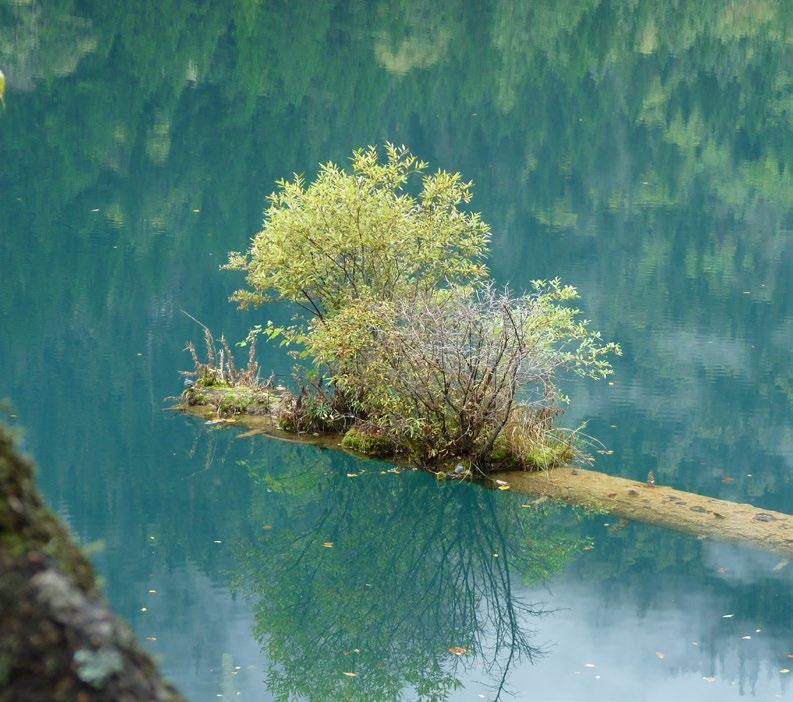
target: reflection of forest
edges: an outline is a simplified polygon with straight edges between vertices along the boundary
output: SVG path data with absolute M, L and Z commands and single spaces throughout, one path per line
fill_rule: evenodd
M 61 354 L 79 328 L 100 348 L 130 332 L 98 333 L 107 307 L 124 303 L 144 312 L 127 321 L 137 338 L 170 319 L 177 301 L 220 301 L 231 283 L 209 273 L 228 248 L 239 247 L 258 225 L 263 197 L 275 178 L 331 157 L 342 159 L 352 145 L 389 139 L 406 142 L 429 160 L 460 169 L 479 183 L 475 202 L 497 231 L 492 265 L 498 277 L 523 287 L 532 276 L 558 273 L 573 256 L 591 262 L 577 277 L 591 316 L 628 350 L 621 381 L 631 388 L 631 407 L 679 436 L 665 447 L 630 436 L 622 454 L 641 467 L 659 462 L 662 479 L 672 482 L 685 469 L 687 487 L 712 493 L 723 490 L 684 462 L 703 460 L 715 444 L 726 449 L 725 462 L 746 462 L 747 456 L 765 456 L 769 469 L 752 489 L 761 498 L 779 482 L 787 439 L 780 418 L 790 412 L 793 389 L 782 365 L 792 342 L 790 277 L 791 157 L 793 20 L 790 4 L 781 0 L 725 1 L 676 3 L 566 2 L 494 3 L 486 9 L 470 3 L 405 3 L 400 12 L 379 3 L 247 3 L 85 4 L 78 18 L 72 2 L 0 2 L 0 59 L 9 82 L 8 108 L 0 132 L 4 205 L 0 250 L 3 269 L 24 275 L 0 301 L 0 314 L 8 317 L 24 303 L 28 313 L 15 333 L 31 339 L 46 334 Z M 45 367 L 41 348 L 5 351 L 13 368 Z M 30 269 L 25 260 L 32 243 L 64 265 Z M 108 257 L 101 278 L 94 276 L 96 237 L 107 239 Z M 575 404 L 590 416 L 605 408 L 582 388 Z M 695 414 L 683 428 L 665 418 L 669 404 Z M 197 251 L 215 253 L 205 270 L 189 270 Z M 121 248 L 113 255 L 108 231 L 118 233 Z M 741 419 L 726 414 L 736 402 L 744 405 Z M 640 313 L 626 316 L 624 300 Z

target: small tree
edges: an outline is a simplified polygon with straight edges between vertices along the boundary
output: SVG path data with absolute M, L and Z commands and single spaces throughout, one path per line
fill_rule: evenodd
M 426 175 L 428 164 L 415 158 L 407 148 L 386 145 L 387 162 L 380 164 L 375 147 L 353 151 L 351 174 L 332 163 L 323 164 L 315 181 L 307 186 L 301 176 L 279 181 L 264 217 L 263 230 L 253 237 L 248 253 L 231 252 L 227 269 L 244 271 L 250 289 L 238 291 L 232 298 L 244 306 L 279 300 L 291 301 L 322 321 L 353 301 L 368 298 L 379 300 L 405 299 L 447 284 L 467 283 L 484 278 L 488 272 L 482 261 L 489 242 L 489 229 L 478 214 L 459 209 L 471 201 L 471 182 L 464 182 L 460 174 L 441 171 Z M 409 189 L 411 176 L 420 177 L 421 188 L 415 197 Z

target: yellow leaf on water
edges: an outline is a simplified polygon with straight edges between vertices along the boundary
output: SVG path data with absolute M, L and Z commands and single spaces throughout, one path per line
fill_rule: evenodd
M 455 646 L 448 649 L 450 653 L 457 656 L 461 656 L 465 654 L 467 651 L 467 649 L 457 646 Z
M 344 675 L 348 677 L 356 677 L 357 675 L 357 673 L 353 672 L 343 672 L 343 676 Z
M 502 490 L 508 490 L 510 489 L 510 485 L 502 485 L 497 489 Z
M 323 545 L 324 548 L 328 548 L 329 549 L 334 547 L 334 543 L 332 542 L 324 542 Z
M 783 674 L 787 674 L 791 672 L 790 669 L 785 668 L 781 668 L 779 672 Z

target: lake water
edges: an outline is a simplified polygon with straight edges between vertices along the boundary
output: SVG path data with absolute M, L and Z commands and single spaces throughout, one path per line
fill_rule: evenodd
M 494 227 L 491 268 L 497 281 L 522 290 L 532 279 L 557 275 L 580 288 L 585 315 L 625 352 L 610 383 L 567 382 L 571 405 L 563 420 L 603 442 L 597 469 L 642 481 L 650 469 L 662 484 L 793 513 L 793 4 L 786 0 L 639 2 L 584 0 L 470 2 L 86 2 L 0 0 L 0 67 L 7 77 L 6 108 L 0 119 L 0 396 L 12 399 L 47 498 L 91 552 L 111 602 L 189 699 L 709 700 L 793 698 L 793 606 L 793 569 L 771 555 L 555 506 L 523 507 L 519 496 L 459 485 L 322 450 L 258 438 L 246 440 L 166 411 L 165 397 L 180 392 L 184 341 L 201 337 L 183 309 L 234 340 L 278 310 L 242 313 L 225 301 L 240 279 L 217 269 L 229 250 L 246 248 L 274 181 L 370 143 L 403 142 L 434 165 L 461 171 L 476 183 L 474 205 Z M 286 373 L 284 355 L 266 349 L 261 363 Z

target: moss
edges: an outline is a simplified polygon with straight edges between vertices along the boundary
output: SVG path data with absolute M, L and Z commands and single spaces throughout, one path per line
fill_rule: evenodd
M 185 390 L 182 396 L 183 401 L 189 406 L 204 405 L 214 408 L 219 416 L 228 416 L 242 414 L 263 414 L 269 411 L 271 404 L 271 396 L 269 392 L 260 388 L 243 385 L 232 386 L 217 384 L 205 384 L 202 379 Z
M 35 485 L 32 465 L 18 454 L 7 431 L 0 424 L 0 633 L 0 700 L 51 700 L 55 702 L 82 700 L 101 702 L 123 699 L 132 702 L 182 702 L 182 698 L 159 675 L 150 657 L 142 650 L 129 630 L 111 613 L 99 592 L 91 565 L 70 537 L 66 528 L 45 505 Z
M 491 469 L 504 470 L 544 470 L 566 464 L 575 458 L 577 454 L 575 448 L 568 442 L 563 441 L 551 433 L 528 445 L 522 443 L 510 446 L 504 437 L 499 437 L 489 457 Z
M 382 434 L 377 432 L 363 430 L 359 428 L 353 427 L 346 432 L 342 440 L 342 446 L 350 450 L 370 456 L 384 457 L 385 456 L 393 455 L 395 448 L 391 440 Z
M 95 579 L 89 562 L 73 544 L 67 531 L 55 516 L 44 504 L 35 486 L 32 465 L 14 451 L 11 437 L 0 426 L 0 549 L 13 558 L 32 551 L 54 559 L 61 570 L 72 577 L 84 589 L 90 591 L 95 588 Z
M 554 440 L 550 442 L 538 445 L 521 457 L 521 461 L 526 469 L 548 469 L 562 465 L 570 461 L 575 457 L 576 453 L 572 446 L 567 443 Z

